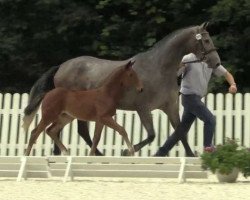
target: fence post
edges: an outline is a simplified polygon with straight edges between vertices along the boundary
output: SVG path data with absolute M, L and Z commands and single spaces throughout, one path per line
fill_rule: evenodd
M 115 141 L 114 150 L 114 156 L 119 156 L 121 155 L 121 151 L 122 141 L 121 137 L 117 132 L 114 136 L 114 143 Z M 115 117 L 118 124 L 121 124 L 119 125 L 124 126 L 124 122 L 125 112 L 120 110 L 119 110 L 115 113 L 117 113 Z M 130 130 L 126 130 L 127 132 L 130 132 Z M 131 140 L 132 144 L 134 143 Z M 132 138 L 130 137 L 129 137 L 130 139 Z M 131 133 L 127 133 L 129 134 Z
M 22 156 L 24 155 L 24 151 L 26 147 L 26 143 L 28 135 L 28 133 L 26 133 L 22 127 L 23 122 L 24 110 L 28 103 L 28 98 L 29 98 L 27 93 L 25 93 L 21 95 L 21 104 L 19 112 L 20 111 L 19 115 L 20 113 L 19 124 L 19 133 L 18 142 L 17 151 L 18 149 L 17 154 L 18 156 Z
M 238 93 L 235 96 L 235 109 L 234 116 L 235 122 L 234 131 L 235 135 L 235 139 L 239 139 L 240 144 L 243 144 L 242 131 L 242 108 L 243 104 L 242 99 L 243 101 L 242 96 L 242 94 Z
M 10 116 L 11 100 L 11 96 L 8 92 L 7 94 L 5 94 L 3 99 L 4 105 L 2 112 L 2 122 L 1 139 L 1 144 L 0 148 L 1 152 L 1 156 L 5 156 L 8 155 L 8 140 L 9 132 L 10 124 L 9 126 L 10 120 Z
M 250 93 L 246 93 L 244 96 L 244 138 L 243 145 L 247 147 L 250 147 L 250 111 L 249 113 L 250 109 Z
M 223 101 L 224 97 L 223 94 L 220 93 L 216 95 L 216 110 L 215 114 L 216 116 L 216 125 L 215 138 L 214 136 L 215 140 L 215 144 L 222 144 L 223 142 L 223 120 L 224 112 L 223 114 L 224 109 L 224 105 Z
M 226 105 L 225 112 L 225 116 L 226 114 L 225 121 L 225 138 L 228 137 L 228 138 L 232 138 L 233 136 L 233 129 L 232 131 L 233 122 L 232 118 L 233 118 L 232 112 L 233 110 L 233 98 L 232 94 L 229 93 L 225 95 L 226 99 L 225 97 L 225 107 Z
M 9 136 L 9 155 L 11 156 L 15 156 L 16 152 L 17 141 L 19 126 L 18 120 L 19 110 L 20 94 L 15 93 L 12 97 L 11 115 L 11 121 L 9 122 L 11 126 L 10 130 L 9 131 L 10 136 L 9 134 L 8 138 Z

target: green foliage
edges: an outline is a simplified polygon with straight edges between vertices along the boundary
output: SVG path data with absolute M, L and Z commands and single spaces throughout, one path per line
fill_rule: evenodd
M 245 177 L 246 177 L 250 176 L 250 153 L 249 149 L 243 149 L 237 154 L 238 156 L 238 164 L 239 168 Z
M 248 177 L 250 174 L 250 153 L 249 149 L 239 146 L 237 142 L 233 140 L 227 138 L 225 144 L 221 145 L 217 145 L 214 152 L 205 152 L 201 155 L 202 163 L 202 167 L 205 169 L 210 169 L 214 174 L 217 170 L 221 173 L 224 174 L 228 174 L 232 172 L 233 168 L 237 168 L 242 172 L 245 177 Z
M 216 45 L 220 48 L 219 53 L 222 59 L 223 65 L 235 74 L 236 80 L 238 86 L 240 91 L 245 92 L 249 91 L 250 87 L 250 81 L 248 77 L 250 72 L 250 63 L 249 59 L 250 49 L 250 4 L 249 0 L 220 0 L 217 4 L 210 8 L 211 19 L 217 34 L 215 35 Z
M 0 0 L 0 7 L 0 92 L 27 92 L 40 75 L 52 66 L 58 65 L 71 58 L 83 55 L 88 55 L 111 59 L 125 59 L 149 48 L 156 42 L 175 30 L 188 26 L 200 24 L 205 21 L 211 21 L 212 26 L 216 30 L 214 38 L 216 46 L 220 48 L 219 53 L 225 66 L 237 74 L 236 81 L 243 91 L 249 90 L 250 80 L 246 77 L 250 72 L 249 50 L 250 30 L 249 26 L 250 14 L 250 3 L 246 0 L 235 1 L 231 0 L 142 0 L 113 1 L 109 0 L 74 0 L 70 1 L 62 0 Z M 224 91 L 217 85 L 222 85 L 222 81 L 211 84 L 211 92 Z

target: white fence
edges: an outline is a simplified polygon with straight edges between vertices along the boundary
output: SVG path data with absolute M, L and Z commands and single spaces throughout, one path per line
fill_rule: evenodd
M 215 95 L 209 94 L 204 100 L 208 107 L 214 114 L 217 122 L 214 143 L 217 144 L 222 143 L 226 137 L 239 139 L 239 143 L 248 147 L 250 146 L 250 93 L 233 95 L 229 94 L 224 95 L 220 93 Z M 27 135 L 21 127 L 22 124 L 23 110 L 27 104 L 28 98 L 28 94 L 0 94 L 0 156 L 19 156 L 23 154 L 30 136 L 30 130 Z M 142 156 L 148 156 L 154 154 L 160 145 L 162 145 L 167 138 L 173 131 L 166 115 L 158 109 L 152 112 L 156 137 L 154 141 L 149 145 L 145 146 L 137 155 Z M 136 112 L 118 110 L 115 117 L 118 123 L 124 126 L 133 144 L 136 144 L 146 138 L 147 134 L 146 130 L 142 126 L 138 116 Z M 89 148 L 83 140 L 77 133 L 77 126 L 75 120 L 73 123 L 65 127 L 61 136 L 63 142 L 70 151 L 71 156 L 83 156 L 88 154 Z M 111 129 L 105 127 L 98 148 L 104 152 L 107 156 L 117 156 L 121 155 L 121 151 L 127 147 L 122 140 L 120 135 L 116 133 Z M 200 120 L 196 120 L 191 129 L 188 135 L 188 140 L 192 149 L 198 152 L 202 152 L 203 146 L 203 124 Z M 33 148 L 32 155 L 40 156 L 45 155 L 47 156 L 52 155 L 53 145 L 52 140 L 45 134 L 41 134 Z M 184 156 L 185 154 L 182 145 L 178 144 L 170 151 L 170 156 Z M 31 131 L 40 118 L 38 113 L 30 128 Z M 89 124 L 91 138 L 94 130 L 94 125 L 91 121 Z M 182 113 L 182 106 L 179 112 Z

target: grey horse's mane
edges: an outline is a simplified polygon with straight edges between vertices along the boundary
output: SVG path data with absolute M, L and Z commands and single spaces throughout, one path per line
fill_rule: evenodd
M 161 47 L 163 45 L 165 45 L 170 41 L 177 35 L 178 35 L 184 31 L 188 29 L 196 27 L 197 26 L 190 26 L 188 27 L 182 28 L 170 33 L 170 34 L 167 35 L 162 39 L 153 45 L 149 50 L 151 50 Z
M 123 65 L 119 66 L 120 67 L 114 69 L 105 79 L 100 82 L 100 85 L 105 85 L 111 82 L 121 75 L 122 71 L 123 73 L 124 65 Z

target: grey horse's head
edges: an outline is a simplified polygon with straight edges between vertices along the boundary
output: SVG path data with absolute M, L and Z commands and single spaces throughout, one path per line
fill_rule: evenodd
M 193 52 L 198 58 L 200 60 L 207 63 L 210 68 L 214 68 L 218 67 L 221 63 L 221 62 L 220 58 L 218 54 L 211 38 L 208 31 L 206 29 L 208 25 L 208 22 L 205 22 L 196 28 L 194 32 L 194 36 L 193 38 L 195 45 L 195 49 L 194 47 Z

